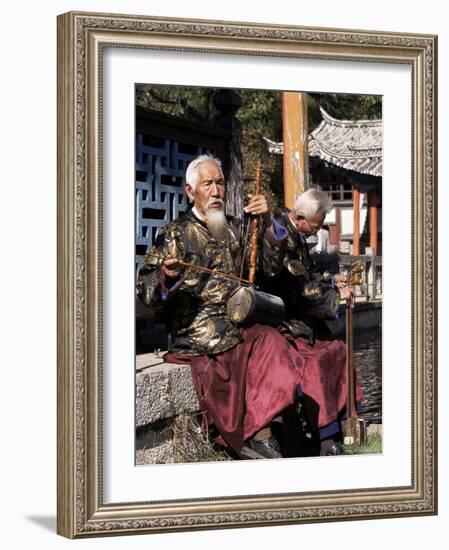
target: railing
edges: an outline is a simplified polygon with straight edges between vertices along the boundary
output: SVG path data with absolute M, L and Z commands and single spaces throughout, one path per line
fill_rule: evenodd
M 340 271 L 344 273 L 350 270 L 351 267 L 357 262 L 361 263 L 364 268 L 362 274 L 363 284 L 356 287 L 356 298 L 361 301 L 369 301 L 382 300 L 382 256 L 363 255 L 363 256 L 340 255 L 339 261 L 340 267 Z

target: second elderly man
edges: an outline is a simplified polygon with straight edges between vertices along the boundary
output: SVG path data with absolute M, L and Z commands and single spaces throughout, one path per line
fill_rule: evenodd
M 338 315 L 340 300 L 345 300 L 353 306 L 353 289 L 345 284 L 346 277 L 339 275 L 321 274 L 309 252 L 306 238 L 316 233 L 323 225 L 326 215 L 332 209 L 332 203 L 327 194 L 313 187 L 300 195 L 291 211 L 285 212 L 275 220 L 277 230 L 282 227 L 288 235 L 283 247 L 285 253 L 282 268 L 275 277 L 265 278 L 265 290 L 282 298 L 286 307 L 287 324 L 294 335 L 297 326 L 303 333 L 305 327 L 309 329 L 309 344 L 302 336 L 295 339 L 299 353 L 303 358 L 309 357 L 306 374 L 301 381 L 302 400 L 310 428 L 321 442 L 321 454 L 341 454 L 340 441 L 341 437 L 340 422 L 346 403 L 346 347 L 343 342 L 331 338 L 325 320 L 334 320 Z M 360 403 L 362 397 L 361 388 L 357 384 L 357 398 Z

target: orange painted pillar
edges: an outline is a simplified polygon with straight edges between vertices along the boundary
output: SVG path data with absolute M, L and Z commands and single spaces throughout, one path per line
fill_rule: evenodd
M 377 255 L 378 241 L 378 203 L 377 190 L 373 189 L 369 191 L 368 199 L 369 201 L 369 210 L 370 246 L 373 250 L 374 255 Z
M 293 208 L 297 197 L 305 191 L 308 187 L 308 133 L 307 110 L 307 93 L 286 92 L 282 92 L 283 141 L 283 164 L 284 186 L 284 205 L 288 208 Z
M 353 186 L 353 211 L 354 215 L 353 220 L 353 256 L 360 256 L 360 191 Z

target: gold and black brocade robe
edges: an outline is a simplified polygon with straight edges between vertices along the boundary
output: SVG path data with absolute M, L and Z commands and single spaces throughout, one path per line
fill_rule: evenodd
M 335 319 L 340 303 L 339 291 L 331 286 L 330 279 L 321 275 L 309 253 L 307 244 L 304 238 L 297 230 L 285 212 L 280 218 L 276 218 L 275 222 L 287 231 L 287 238 L 284 244 L 283 268 L 278 275 L 265 281 L 265 290 L 282 298 L 286 306 L 287 319 L 299 319 L 316 328 L 317 326 L 313 319 L 328 320 Z
M 137 293 L 142 302 L 148 306 L 162 313 L 169 333 L 168 346 L 170 352 L 186 355 L 200 355 L 221 353 L 232 348 L 241 341 L 240 329 L 230 321 L 226 311 L 228 299 L 237 286 L 235 281 L 187 267 L 178 281 L 168 288 L 166 280 L 160 270 L 161 259 L 168 255 L 190 263 L 234 275 L 239 277 L 243 252 L 243 234 L 241 224 L 231 219 L 224 238 L 218 241 L 212 237 L 205 222 L 198 219 L 193 212 L 189 211 L 181 217 L 166 225 L 160 232 L 153 247 L 146 256 L 139 270 Z M 270 277 L 279 272 L 282 265 L 282 251 L 278 248 L 274 248 L 264 242 L 259 264 L 265 276 Z

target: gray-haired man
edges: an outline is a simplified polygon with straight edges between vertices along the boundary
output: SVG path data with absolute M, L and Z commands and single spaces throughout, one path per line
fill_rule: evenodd
M 286 306 L 287 318 L 286 326 L 294 337 L 301 356 L 310 358 L 307 369 L 301 382 L 302 399 L 310 427 L 321 440 L 321 454 L 338 454 L 342 451 L 336 441 L 339 437 L 339 420 L 344 412 L 346 400 L 346 378 L 345 374 L 346 352 L 345 345 L 342 341 L 328 339 L 329 335 L 325 336 L 316 333 L 325 320 L 336 319 L 341 299 L 348 300 L 353 305 L 353 289 L 345 285 L 346 278 L 341 275 L 321 275 L 309 253 L 306 237 L 316 233 L 323 225 L 326 215 L 332 208 L 332 203 L 326 193 L 313 188 L 300 195 L 291 211 L 285 212 L 274 220 L 275 227 L 281 227 L 288 235 L 284 248 L 283 268 L 278 275 L 265 281 L 265 290 L 282 298 Z M 360 401 L 362 397 L 360 386 L 356 396 Z

